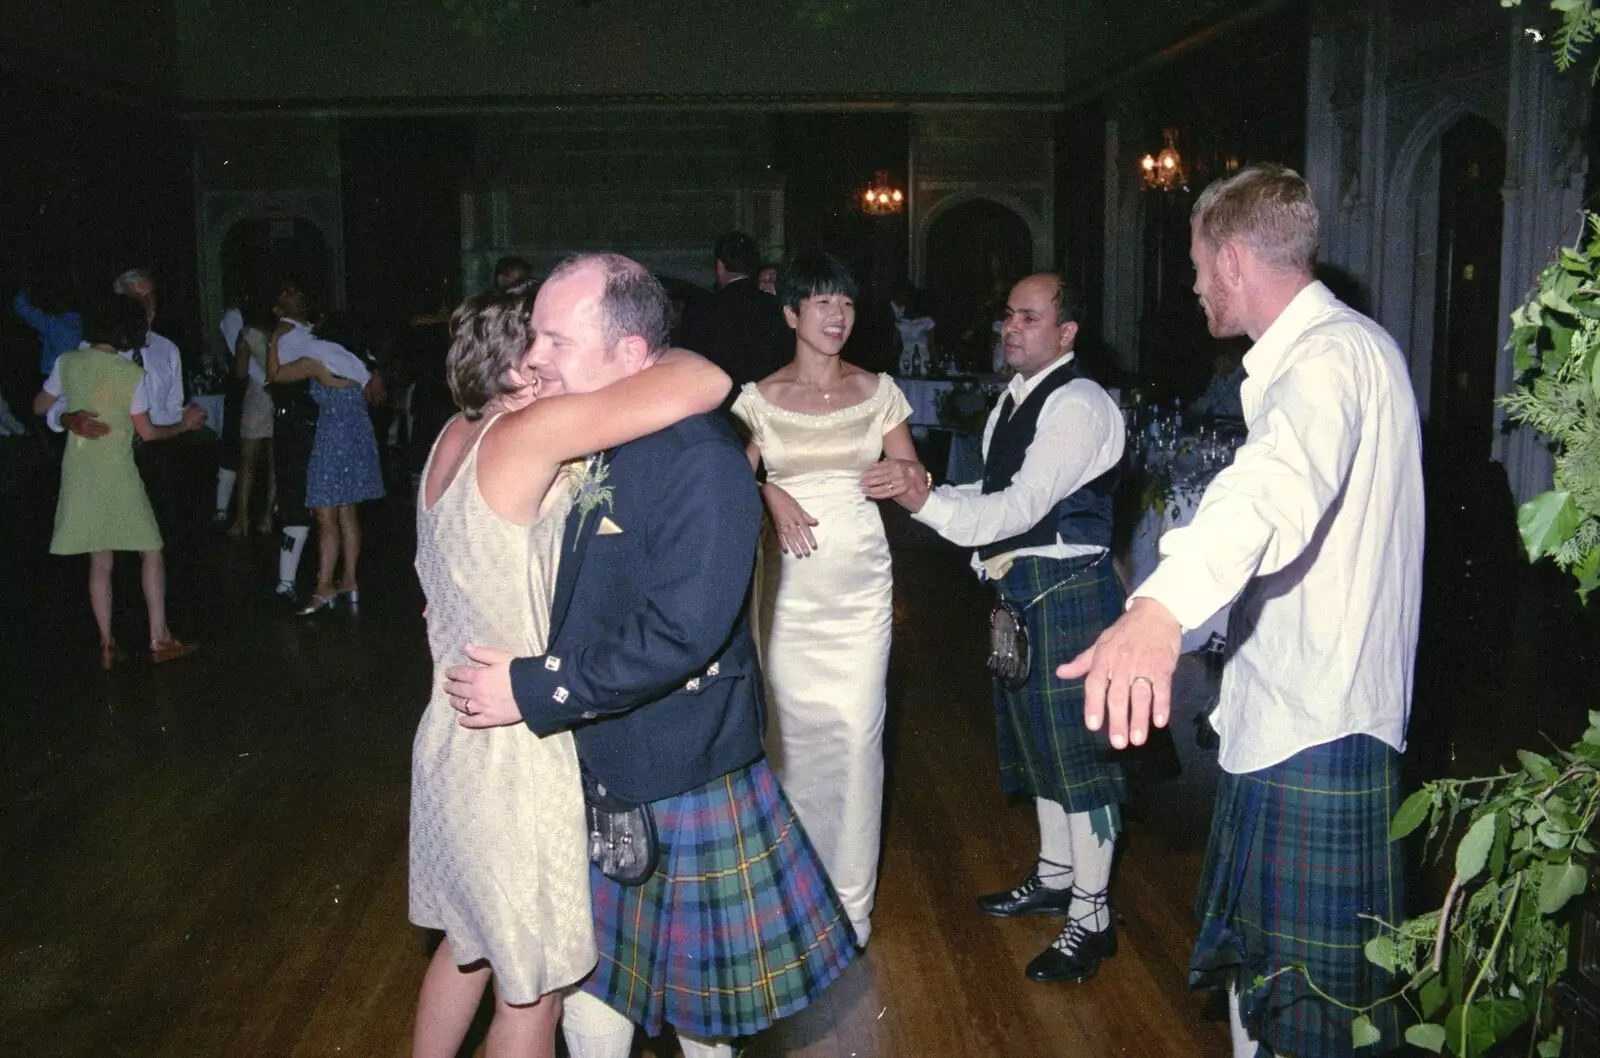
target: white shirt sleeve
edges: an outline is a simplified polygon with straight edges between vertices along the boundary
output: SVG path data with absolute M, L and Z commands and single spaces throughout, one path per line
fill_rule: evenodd
M 150 409 L 149 386 L 149 376 L 147 372 L 137 385 L 133 395 L 130 407 L 130 414 L 147 413 Z
M 66 412 L 66 404 L 62 392 L 60 377 L 59 359 L 52 367 L 51 371 L 42 388 L 57 398 L 47 411 L 45 417 L 47 426 L 54 432 L 62 433 L 65 429 L 61 422 L 61 416 Z
M 1049 396 L 1041 412 L 1037 430 L 1021 466 L 1007 489 L 983 495 L 977 486 L 943 487 L 930 493 L 924 507 L 913 516 L 961 547 L 981 547 L 1028 530 L 1040 522 L 1054 505 L 1121 462 L 1124 439 L 1119 409 L 1094 385 L 1071 383 Z
M 1238 450 L 1231 465 L 1220 472 L 1205 491 L 1192 523 L 1163 534 L 1159 546 L 1164 560 L 1132 596 L 1157 599 L 1187 628 L 1198 627 L 1238 595 L 1252 577 L 1281 571 L 1305 551 L 1344 486 L 1361 435 L 1360 387 L 1347 354 L 1332 342 L 1300 359 L 1262 392 L 1260 412 L 1252 419 L 1250 440 Z

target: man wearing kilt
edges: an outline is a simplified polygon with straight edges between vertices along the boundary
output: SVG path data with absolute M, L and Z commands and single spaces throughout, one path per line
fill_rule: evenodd
M 1135 594 L 1126 614 L 1059 676 L 1086 680 L 1086 723 L 1107 726 L 1113 746 L 1137 745 L 1169 718 L 1171 681 L 1183 627 L 1197 627 L 1233 598 L 1228 657 L 1213 723 L 1220 736 L 1221 777 L 1197 904 L 1201 933 L 1191 963 L 1191 986 L 1228 988 L 1235 1055 L 1335 1056 L 1353 1053 L 1350 1007 L 1368 1007 L 1387 991 L 1388 975 L 1363 957 L 1377 919 L 1394 922 L 1403 915 L 1399 851 L 1387 840 L 1408 716 L 1418 629 L 1424 516 L 1418 417 L 1405 360 L 1390 336 L 1313 279 L 1319 218 L 1306 183 L 1290 169 L 1260 164 L 1208 187 L 1193 206 L 1191 250 L 1198 294 L 1213 336 L 1250 335 L 1242 397 L 1249 439 L 1208 488 L 1191 524 L 1162 537 L 1163 563 Z M 1368 1014 L 1383 1036 L 1376 1051 L 1398 1045 L 1398 1012 L 1390 1002 Z
M 866 474 L 901 475 L 896 501 L 951 542 L 976 548 L 973 567 L 1024 622 L 1032 658 L 1026 677 L 1012 683 L 996 679 L 995 700 L 1000 780 L 1005 793 L 1033 796 L 1042 836 L 1036 865 L 1016 887 L 979 898 L 980 909 L 999 918 L 1038 914 L 1066 915 L 1063 932 L 1025 970 L 1032 981 L 1087 980 L 1116 949 L 1115 925 L 1106 898 L 1123 793 L 1122 767 L 1083 725 L 1083 687 L 1053 679 L 1054 667 L 1089 645 L 1121 612 L 1124 594 L 1109 562 L 1112 499 L 1126 438 L 1120 409 L 1103 388 L 1082 375 L 1074 354 L 1078 310 L 1060 275 L 1040 274 L 1020 280 L 1009 294 L 1002 334 L 1007 362 L 1018 372 L 985 426 L 983 481 L 929 490 L 926 476 L 888 462 Z
M 538 735 L 572 729 L 589 801 L 609 808 L 648 807 L 658 835 L 659 863 L 643 884 L 623 884 L 595 868 L 590 871 L 599 964 L 565 1002 L 564 1032 L 573 1058 L 628 1058 L 636 1023 L 654 1035 L 672 1023 L 687 1058 L 731 1055 L 730 1038 L 753 1034 L 809 1004 L 858 953 L 851 924 L 761 750 L 765 694 L 745 608 L 763 510 L 746 453 L 723 415 L 701 415 L 592 459 L 579 482 L 562 549 L 546 655 L 517 659 L 469 647 L 489 667 L 450 669 L 447 686 L 468 727 L 523 721 Z M 539 372 L 541 392 L 590 392 L 647 367 L 668 341 L 666 292 L 640 264 L 616 255 L 586 255 L 560 264 L 539 290 L 532 321 L 536 336 L 528 361 Z

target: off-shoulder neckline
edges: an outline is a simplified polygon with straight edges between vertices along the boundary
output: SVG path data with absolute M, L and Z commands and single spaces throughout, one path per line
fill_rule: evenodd
M 841 417 L 882 402 L 886 397 L 889 389 L 896 388 L 891 376 L 883 372 L 878 372 L 879 385 L 870 396 L 861 401 L 825 412 L 805 412 L 783 407 L 768 399 L 754 382 L 746 382 L 742 388 L 741 393 L 752 394 L 773 412 L 785 417 L 811 422 Z

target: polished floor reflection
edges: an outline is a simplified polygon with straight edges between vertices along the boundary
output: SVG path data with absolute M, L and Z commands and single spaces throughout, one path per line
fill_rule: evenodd
M 3 543 L 16 561 L 0 586 L 12 602 L 0 654 L 6 675 L 0 735 L 0 1048 L 7 1055 L 404 1055 L 429 939 L 406 922 L 406 835 L 410 741 L 429 681 L 418 592 L 410 572 L 410 520 L 401 502 L 370 507 L 361 614 L 299 620 L 280 614 L 264 595 L 275 556 L 271 543 L 200 538 L 185 584 L 174 582 L 176 631 L 204 643 L 194 660 L 153 669 L 140 659 L 108 678 L 98 672 L 80 562 L 43 555 L 49 510 L 12 508 Z M 864 959 L 813 1008 L 752 1042 L 750 1055 L 891 1056 L 1224 1055 L 1227 1035 L 1183 985 L 1194 930 L 1190 907 L 1209 810 L 1213 763 L 1195 750 L 1185 716 L 1175 725 L 1186 771 L 1136 805 L 1112 893 L 1124 916 L 1120 953 L 1090 984 L 1041 986 L 1023 980 L 1022 968 L 1054 935 L 1048 920 L 989 920 L 973 910 L 972 895 L 1013 883 L 1026 868 L 1035 840 L 1031 809 L 1002 801 L 994 777 L 992 719 L 979 657 L 984 631 L 982 598 L 958 554 L 896 526 L 897 634 L 892 670 L 887 841 L 872 943 Z M 139 604 L 131 559 L 117 599 L 124 641 L 139 643 Z M 1204 699 L 1208 677 L 1198 665 L 1185 663 L 1185 709 Z M 639 1041 L 642 1056 L 675 1055 L 671 1040 Z

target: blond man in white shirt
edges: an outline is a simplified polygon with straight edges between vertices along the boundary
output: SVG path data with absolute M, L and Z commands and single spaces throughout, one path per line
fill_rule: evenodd
M 1249 440 L 1209 487 L 1191 524 L 1161 539 L 1162 563 L 1134 595 L 1126 614 L 1058 676 L 1086 680 L 1086 725 L 1107 725 L 1113 746 L 1139 744 L 1170 716 L 1171 682 L 1182 635 L 1235 598 L 1220 702 L 1212 721 L 1221 738 L 1222 774 L 1197 907 L 1202 930 L 1191 965 L 1191 986 L 1229 988 L 1236 1055 L 1256 1055 L 1258 1046 L 1298 1058 L 1351 1054 L 1350 1013 L 1312 993 L 1305 977 L 1346 1004 L 1363 1007 L 1384 994 L 1387 979 L 1361 952 L 1376 927 L 1366 915 L 1396 922 L 1403 912 L 1398 851 L 1387 840 L 1388 819 L 1398 804 L 1398 755 L 1404 748 L 1418 630 L 1424 517 L 1418 417 L 1404 357 L 1383 329 L 1338 301 L 1312 274 L 1319 219 L 1305 182 L 1291 170 L 1263 164 L 1210 186 L 1194 205 L 1191 248 L 1198 294 L 1213 336 L 1251 336 L 1241 395 Z M 1397 1043 L 1396 1013 L 1389 1004 L 1372 1013 L 1388 1047 Z M 1289 970 L 1261 987 L 1255 979 Z

